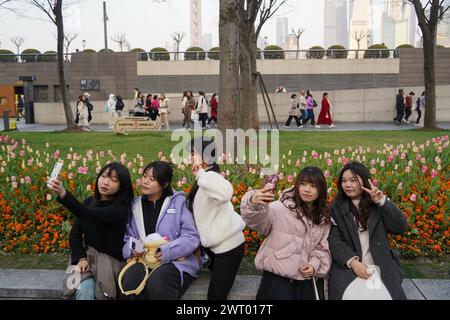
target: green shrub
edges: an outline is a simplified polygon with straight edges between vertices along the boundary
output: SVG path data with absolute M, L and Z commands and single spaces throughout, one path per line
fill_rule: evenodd
M 331 45 L 326 52 L 326 54 L 327 58 L 340 59 L 346 59 L 348 54 L 348 51 L 342 51 L 347 49 L 344 46 L 340 45 Z M 333 50 L 338 50 L 336 51 Z
M 306 56 L 307 59 L 323 59 L 326 53 L 324 48 L 320 46 L 314 46 L 310 48 L 307 53 Z
M 2 49 L 0 49 L 0 62 L 16 62 L 16 57 L 14 53 L 14 52 L 8 50 Z
M 192 47 L 187 49 L 184 55 L 184 59 L 189 61 L 196 60 L 205 60 L 206 56 L 206 54 L 204 50 L 202 48 L 198 47 Z
M 37 62 L 41 61 L 41 53 L 39 50 L 35 49 L 27 49 L 21 52 L 21 59 L 22 61 L 31 62 Z
M 383 58 L 387 58 L 390 56 L 390 52 L 386 45 L 382 44 L 375 44 L 371 46 L 364 52 L 364 58 L 376 58 L 378 59 Z
M 214 47 L 210 49 L 208 53 L 208 58 L 214 60 L 219 60 L 220 58 L 220 48 L 218 47 Z
M 150 50 L 150 59 L 156 61 L 166 61 L 170 60 L 170 55 L 168 51 L 164 48 L 160 47 L 157 47 Z
M 285 57 L 285 53 L 281 47 L 274 45 L 268 45 L 264 50 L 264 59 L 284 59 Z
M 135 48 L 131 50 L 130 51 L 130 52 L 134 52 L 138 54 L 138 60 L 141 61 L 148 61 L 148 56 L 145 50 L 141 48 Z
M 86 49 L 81 52 L 85 53 L 98 53 L 93 49 Z
M 57 60 L 57 52 L 55 51 L 47 51 L 43 53 L 41 57 L 41 61 L 46 62 L 56 62 Z
M 400 56 L 400 50 L 398 49 L 407 48 L 415 48 L 415 47 L 409 44 L 403 44 L 398 46 L 397 46 L 396 50 L 394 52 L 394 58 L 399 58 Z
M 97 53 L 111 53 L 115 52 L 111 49 L 107 48 L 104 48 L 98 51 L 100 52 Z

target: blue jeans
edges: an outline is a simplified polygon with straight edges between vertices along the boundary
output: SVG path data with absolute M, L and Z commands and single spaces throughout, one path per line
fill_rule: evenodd
M 75 294 L 76 300 L 95 300 L 95 287 L 96 283 L 95 279 L 91 277 L 81 282 L 78 289 L 77 289 Z

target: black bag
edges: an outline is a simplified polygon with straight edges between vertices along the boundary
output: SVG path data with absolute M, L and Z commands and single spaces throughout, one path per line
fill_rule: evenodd
M 158 110 L 157 112 L 155 108 L 151 108 L 148 113 L 149 118 L 153 121 L 155 121 L 157 117 L 159 114 Z
M 124 102 L 121 100 L 117 100 L 116 105 L 116 110 L 121 111 L 124 109 Z
M 86 104 L 88 108 L 89 111 L 93 111 L 93 107 L 92 103 L 91 103 L 88 101 L 87 100 Z
M 315 99 L 313 99 L 313 106 L 316 107 L 317 107 L 317 103 Z

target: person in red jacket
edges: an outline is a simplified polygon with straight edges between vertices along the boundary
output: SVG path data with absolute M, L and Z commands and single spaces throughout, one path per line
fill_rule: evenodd
M 323 95 L 322 106 L 319 115 L 317 124 L 319 125 L 323 124 L 327 125 L 331 128 L 335 127 L 332 120 L 331 111 L 331 106 L 328 100 L 328 94 L 326 91 Z
M 218 97 L 217 93 L 214 93 L 210 101 L 211 112 L 211 116 L 208 121 L 208 127 L 212 120 L 214 122 L 217 128 L 217 124 L 218 106 Z

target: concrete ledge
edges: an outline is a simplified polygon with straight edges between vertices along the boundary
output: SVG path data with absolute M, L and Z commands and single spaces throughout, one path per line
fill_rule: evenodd
M 21 299 L 25 300 L 39 299 L 43 300 L 62 299 L 63 285 L 66 275 L 64 271 L 58 270 L 32 270 L 0 269 L 0 299 Z M 450 300 L 450 280 L 406 279 L 403 283 L 403 288 L 409 300 Z M 254 300 L 255 298 L 261 277 L 258 275 L 238 275 L 229 296 L 229 300 Z M 201 275 L 190 287 L 182 298 L 184 300 L 206 300 L 210 276 L 208 275 Z

